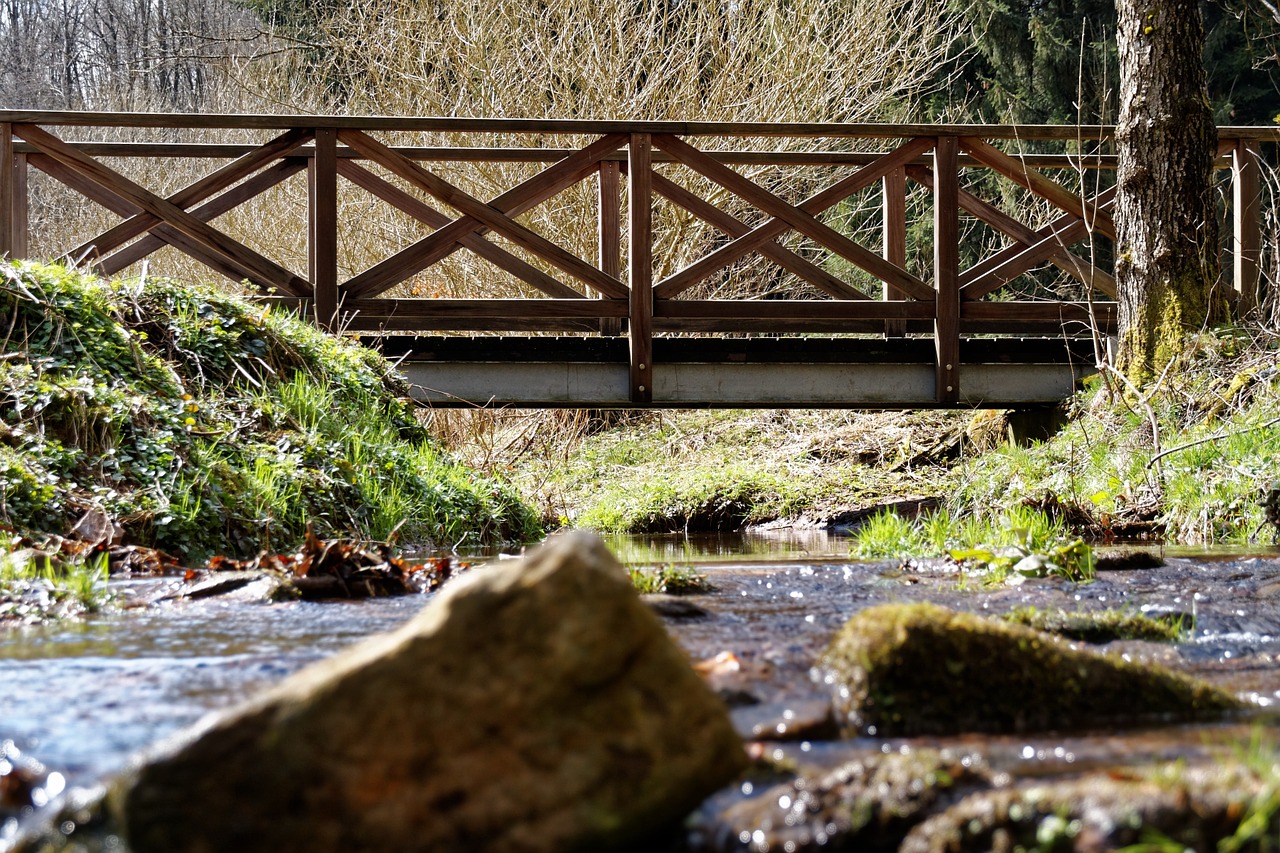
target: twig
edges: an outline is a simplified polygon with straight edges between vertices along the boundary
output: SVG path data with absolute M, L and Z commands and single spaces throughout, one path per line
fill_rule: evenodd
M 1198 439 L 1163 451 L 1155 455 L 1148 462 L 1146 467 L 1149 468 L 1162 458 L 1171 454 L 1203 444 L 1236 436 L 1272 426 L 1280 423 L 1280 416 L 1266 422 L 1231 432 L 1223 433 Z

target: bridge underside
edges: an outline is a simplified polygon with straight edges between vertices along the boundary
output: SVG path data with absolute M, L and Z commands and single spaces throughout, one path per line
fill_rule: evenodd
M 397 336 L 367 341 L 400 363 L 417 402 L 436 407 L 652 408 L 850 408 L 875 409 L 954 407 L 1020 408 L 1058 403 L 1077 391 L 1081 379 L 1094 371 L 1093 347 L 1090 341 L 1041 338 L 961 341 L 958 404 L 941 404 L 937 401 L 935 348 L 931 339 L 813 338 L 654 339 L 652 402 L 640 404 L 630 398 L 628 341 L 621 338 L 581 337 L 419 337 Z

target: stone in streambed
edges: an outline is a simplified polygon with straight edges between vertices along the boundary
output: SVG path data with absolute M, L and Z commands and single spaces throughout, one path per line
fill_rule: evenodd
M 1221 766 L 1189 768 L 1180 764 L 1093 774 L 1079 778 L 1024 784 L 1010 789 L 978 791 L 913 827 L 901 844 L 899 853 L 958 853 L 1018 849 L 1091 852 L 1111 850 L 1208 850 L 1222 849 L 1269 850 L 1280 826 L 1280 812 L 1275 807 L 1274 779 L 1235 763 Z M 1242 839 L 1237 833 L 1246 819 L 1253 825 Z M 1241 842 L 1225 848 L 1218 843 L 1230 839 Z
M 733 804 L 704 819 L 693 829 L 703 848 L 721 853 L 741 851 L 855 851 L 871 853 L 894 851 L 912 826 L 958 801 L 964 794 L 990 787 L 992 777 L 978 759 L 926 748 L 870 754 L 830 770 L 804 774 L 769 788 L 753 798 Z
M 1147 664 L 1139 664 L 1081 649 L 1035 630 L 927 604 L 870 607 L 850 620 L 827 648 L 816 672 L 832 690 L 838 720 L 847 731 L 890 736 L 971 732 L 1015 732 L 1084 729 L 1091 726 L 1214 717 L 1249 706 L 1206 683 Z
M 410 624 L 297 674 L 257 699 L 212 719 L 161 748 L 112 785 L 109 806 L 134 852 L 188 851 L 593 850 L 624 849 L 671 825 L 744 767 L 744 752 L 720 700 L 703 684 L 656 617 L 639 601 L 624 571 L 595 537 L 568 534 L 521 562 L 483 569 L 449 586 Z

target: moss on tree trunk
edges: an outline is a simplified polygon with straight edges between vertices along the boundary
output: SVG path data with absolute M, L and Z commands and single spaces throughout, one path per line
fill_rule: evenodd
M 1199 0 L 1117 0 L 1121 87 L 1117 141 L 1120 158 L 1116 215 L 1118 252 L 1116 269 L 1120 306 L 1120 369 L 1139 384 L 1149 381 L 1181 353 L 1185 334 L 1226 318 L 1225 292 L 1218 286 L 1217 217 L 1212 181 L 1218 134 L 1206 89 L 1203 59 L 1204 31 Z

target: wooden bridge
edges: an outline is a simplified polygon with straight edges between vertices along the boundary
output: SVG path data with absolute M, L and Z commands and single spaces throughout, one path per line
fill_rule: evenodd
M 139 114 L 0 111 L 0 192 L 0 254 L 69 258 L 109 275 L 127 272 L 166 246 L 230 279 L 250 283 L 268 303 L 301 310 L 327 327 L 360 335 L 401 360 L 418 399 L 431 405 L 837 407 L 1025 406 L 1061 400 L 1095 367 L 1100 343 L 1116 326 L 1115 282 L 1103 261 L 1113 239 L 1111 127 L 795 124 Z M 1224 128 L 1219 132 L 1225 208 L 1231 211 L 1224 276 L 1242 313 L 1256 305 L 1260 254 L 1260 146 L 1278 139 L 1275 129 Z M 413 227 L 371 262 L 342 261 L 375 201 Z M 111 211 L 114 225 L 74 217 L 56 229 L 66 245 L 35 245 L 54 209 L 54 188 Z M 557 209 L 572 222 L 593 218 L 591 247 L 538 226 L 534 213 Z M 1071 298 L 1015 292 L 1028 273 L 1051 266 L 1073 285 Z M 1008 194 L 1010 188 L 1039 205 L 1037 222 L 1020 222 L 984 191 Z M 467 292 L 441 270 L 464 253 L 488 266 L 486 277 L 465 276 Z M 743 297 L 731 273 L 751 258 L 772 284 Z M 509 186 L 481 195 L 475 174 L 513 176 Z M 306 245 L 293 259 L 268 255 L 293 237 Z M 236 216 L 257 203 L 259 219 L 247 226 Z M 495 282 L 490 292 L 473 293 L 477 282 Z

